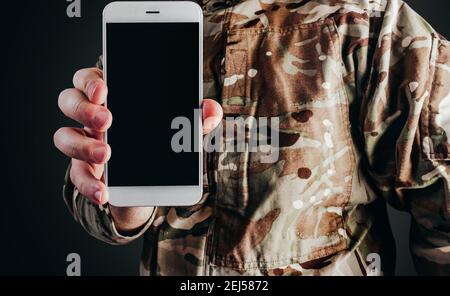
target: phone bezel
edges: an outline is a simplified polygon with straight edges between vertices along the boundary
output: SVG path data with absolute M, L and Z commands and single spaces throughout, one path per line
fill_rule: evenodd
M 103 63 L 104 79 L 107 84 L 107 68 L 106 23 L 143 23 L 166 22 L 199 22 L 199 105 L 203 97 L 203 13 L 201 8 L 198 4 L 188 1 L 152 1 L 150 2 L 112 2 L 105 7 L 103 13 Z M 199 173 L 198 180 L 198 185 L 190 186 L 142 186 L 112 187 L 108 186 L 108 164 L 105 164 L 105 172 L 104 179 L 109 192 L 109 203 L 114 206 L 121 207 L 158 206 L 188 206 L 193 205 L 199 202 L 202 196 L 203 162 L 202 123 L 201 112 L 197 112 L 198 116 L 198 135 L 199 158 L 198 169 Z M 157 11 L 160 13 L 146 13 L 149 11 Z M 105 142 L 107 142 L 107 133 L 105 133 Z M 104 105 L 107 106 L 107 99 Z

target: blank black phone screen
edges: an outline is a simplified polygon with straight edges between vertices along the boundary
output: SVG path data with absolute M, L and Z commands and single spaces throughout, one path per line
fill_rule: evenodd
M 194 111 L 199 108 L 199 23 L 106 23 L 106 64 L 108 92 L 107 105 L 113 115 L 113 124 L 108 132 L 107 139 L 112 149 L 112 155 L 108 165 L 108 186 L 182 186 L 199 185 L 199 153 L 194 148 Z M 178 117 L 187 118 L 190 123 L 190 150 L 186 149 L 181 152 L 172 150 L 172 137 L 181 130 L 171 128 L 172 120 Z

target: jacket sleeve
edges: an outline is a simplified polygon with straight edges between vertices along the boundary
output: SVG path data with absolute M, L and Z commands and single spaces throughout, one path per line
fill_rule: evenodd
M 149 219 L 136 234 L 129 236 L 121 235 L 116 228 L 109 209 L 109 205 L 103 206 L 96 205 L 86 198 L 75 188 L 70 179 L 69 174 L 71 165 L 70 164 L 65 176 L 63 191 L 63 198 L 69 210 L 77 222 L 81 224 L 84 229 L 91 235 L 96 238 L 107 243 L 116 245 L 121 244 L 126 244 L 142 236 L 153 223 L 156 211 L 156 208 L 153 209 L 153 213 Z
M 450 274 L 450 151 L 450 44 L 404 2 L 397 0 L 390 0 L 381 16 L 371 21 L 373 29 L 369 43 L 367 66 L 367 77 L 360 77 L 360 81 L 366 81 L 360 86 L 362 101 L 360 113 L 360 130 L 363 136 L 369 174 L 379 194 L 384 196 L 394 207 L 411 212 L 412 222 L 410 237 L 410 247 L 415 265 L 420 274 Z

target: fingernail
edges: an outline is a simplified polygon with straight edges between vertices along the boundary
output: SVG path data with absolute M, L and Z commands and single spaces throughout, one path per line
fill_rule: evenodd
M 101 203 L 102 193 L 102 191 L 96 191 L 94 195 L 94 198 L 96 202 Z
M 91 81 L 88 86 L 87 90 L 87 94 L 89 99 L 93 99 L 92 98 L 98 86 L 98 83 L 95 81 Z
M 102 197 L 101 203 L 104 204 L 107 202 L 108 202 L 109 198 L 109 193 L 108 191 L 104 191 Z
M 95 148 L 93 152 L 93 157 L 96 163 L 102 163 L 104 161 L 106 153 L 106 149 L 103 147 L 97 147 L 99 148 Z
M 94 128 L 99 129 L 101 129 L 106 123 L 109 115 L 107 111 L 106 110 L 102 110 L 98 112 L 97 112 L 94 118 L 94 123 L 93 121 Z
M 215 117 L 210 117 L 206 119 L 204 123 L 204 129 L 208 131 L 212 131 L 213 130 L 220 124 L 221 120 L 221 118 Z
M 97 203 L 102 205 L 108 202 L 109 199 L 109 195 L 108 191 L 96 191 L 94 195 L 94 198 Z

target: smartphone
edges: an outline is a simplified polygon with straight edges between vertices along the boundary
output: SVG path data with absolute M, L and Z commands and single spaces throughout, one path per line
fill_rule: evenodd
M 199 110 L 202 98 L 203 32 L 203 12 L 198 4 L 188 1 L 172 1 L 166 2 L 153 1 L 149 2 L 113 2 L 106 6 L 103 12 L 103 56 L 104 78 L 108 87 L 108 95 L 106 104 L 113 114 L 113 124 L 105 136 L 105 141 L 111 145 L 112 155 L 105 168 L 105 181 L 108 188 L 110 204 L 120 207 L 143 206 L 186 206 L 198 203 L 202 195 L 202 114 Z

